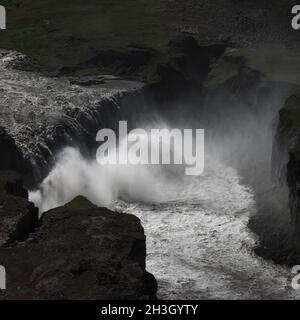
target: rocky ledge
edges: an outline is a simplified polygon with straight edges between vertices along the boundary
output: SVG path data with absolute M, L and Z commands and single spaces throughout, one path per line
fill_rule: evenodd
M 6 246 L 15 241 L 20 241 L 25 239 L 34 229 L 38 222 L 38 209 L 34 207 L 34 205 L 28 201 L 28 192 L 23 187 L 23 183 L 17 171 L 20 171 L 22 167 L 22 155 L 20 151 L 16 146 L 14 140 L 6 133 L 4 129 L 0 127 L 0 146 L 1 150 L 0 165 L 0 242 L 0 246 Z
M 98 208 L 83 197 L 78 197 L 70 203 L 62 207 L 49 211 L 43 215 L 40 225 L 25 242 L 17 243 L 9 247 L 0 249 L 0 263 L 6 267 L 7 277 L 7 289 L 4 297 L 16 299 L 156 299 L 156 282 L 153 276 L 145 270 L 146 249 L 144 232 L 139 219 L 132 215 L 115 213 L 105 208 Z
M 286 101 L 283 107 L 280 111 L 278 125 L 273 148 L 272 162 L 273 168 L 273 175 L 281 184 L 283 188 L 287 188 L 288 198 L 288 204 L 290 213 L 289 222 L 289 230 L 285 233 L 291 235 L 284 240 L 281 239 L 281 244 L 277 250 L 282 257 L 285 257 L 279 261 L 291 265 L 299 264 L 300 260 L 300 174 L 300 129 L 299 125 L 300 121 L 300 92 L 299 88 L 295 88 Z M 282 210 L 281 214 L 288 217 L 287 210 Z
M 300 90 L 296 89 L 286 101 L 284 107 L 280 110 L 280 114 L 275 146 L 273 156 L 273 160 L 275 171 L 280 179 L 287 183 L 289 190 L 289 202 L 291 214 L 291 218 L 295 233 L 296 238 L 300 238 L 300 208 L 299 204 L 300 198 L 300 187 L 299 189 L 300 177 L 299 171 L 300 165 L 300 129 L 299 125 L 300 115 Z
M 45 213 L 38 220 L 38 210 L 28 200 L 28 192 L 22 187 L 22 182 L 15 171 L 4 171 L 8 169 L 17 169 L 8 159 L 15 156 L 18 151 L 13 140 L 8 138 L 3 130 L 0 145 L 4 141 L 9 147 L 4 150 L 5 157 L 0 162 L 0 262 L 6 269 L 7 281 L 7 290 L 0 291 L 0 299 L 155 299 L 157 287 L 155 278 L 145 270 L 146 250 L 146 244 L 144 232 L 139 219 L 132 215 L 113 212 L 105 208 L 98 208 L 83 197 L 78 197 L 68 204 Z

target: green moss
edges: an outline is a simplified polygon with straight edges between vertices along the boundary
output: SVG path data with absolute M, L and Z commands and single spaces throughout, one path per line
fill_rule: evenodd
M 288 135 L 294 136 L 300 134 L 300 88 L 296 88 L 286 101 L 284 107 L 280 111 L 280 123 L 283 130 Z M 290 154 L 296 159 L 300 159 L 300 150 L 297 146 L 293 145 L 289 150 Z M 289 139 L 289 136 L 286 137 Z
M 63 211 L 64 210 L 74 210 L 91 209 L 96 208 L 96 206 L 84 197 L 83 196 L 79 196 L 77 197 L 67 204 L 65 206 L 61 207 Z
M 290 153 L 295 159 L 300 160 L 300 149 L 298 148 L 291 148 L 289 151 Z
M 251 25 L 248 29 L 240 28 L 240 19 L 234 19 L 242 13 L 259 29 L 255 33 L 255 43 L 260 34 L 265 35 L 265 25 L 258 27 L 267 18 L 266 24 L 271 28 L 275 20 L 286 25 L 286 20 L 281 21 L 281 12 L 285 10 L 283 2 L 277 10 L 270 10 L 268 5 L 260 3 L 259 7 L 247 1 L 238 5 L 231 5 L 237 1 L 223 1 L 219 2 L 187 0 L 183 1 L 171 0 L 42 0 L 2 0 L 1 4 L 7 6 L 7 30 L 1 30 L 0 37 L 0 48 L 13 49 L 23 52 L 33 58 L 39 64 L 50 70 L 56 70 L 66 66 L 73 67 L 95 56 L 99 51 L 111 49 L 119 52 L 130 50 L 130 45 L 137 45 L 154 49 L 155 55 L 140 72 L 139 77 L 146 79 L 156 79 L 156 68 L 159 63 L 170 61 L 168 46 L 169 41 L 180 35 L 191 35 L 197 39 L 201 45 L 219 44 L 229 40 L 233 43 L 241 44 L 241 48 L 234 51 L 231 56 L 245 56 L 249 67 L 255 69 L 263 71 L 269 79 L 300 83 L 299 76 L 295 71 L 299 66 L 298 51 L 286 49 L 286 45 L 277 44 L 271 48 L 264 42 L 258 52 L 256 47 L 251 50 L 248 45 L 243 49 L 244 42 L 251 42 L 253 31 Z M 234 73 L 230 65 L 221 65 L 212 81 L 212 85 L 221 83 Z M 87 71 L 91 73 L 99 73 L 95 68 Z
M 91 210 L 96 209 L 98 208 L 88 200 L 82 196 L 78 196 L 70 202 L 63 206 L 50 210 L 44 214 L 43 218 L 42 218 L 44 222 L 48 220 L 49 219 L 53 219 L 59 220 L 67 218 L 72 216 L 76 216 L 78 214 L 82 215 L 84 211 L 85 212 L 87 213 Z
M 89 0 L 76 0 L 72 1 L 64 0 L 41 0 L 13 1 L 1 1 L 8 8 L 7 30 L 1 32 L 0 47 L 11 48 L 27 53 L 41 64 L 51 69 L 58 69 L 67 65 L 75 65 L 93 56 L 97 50 L 113 49 L 118 50 L 128 49 L 129 44 L 142 44 L 161 52 L 165 51 L 169 40 L 174 29 L 175 20 L 171 16 L 164 13 L 164 8 L 158 0 L 142 1 L 130 0 L 126 1 L 114 0 Z
M 281 122 L 286 126 L 288 126 L 294 130 L 295 130 L 300 133 L 300 89 L 296 89 L 289 97 L 286 101 L 284 106 L 280 111 Z
M 297 88 L 287 100 L 286 100 L 285 104 L 284 109 L 295 112 L 300 112 L 300 88 Z
M 168 43 L 185 29 L 190 30 L 195 30 L 195 36 L 204 39 L 213 30 L 207 24 L 203 24 L 202 19 L 183 18 L 189 10 L 191 14 L 186 16 L 193 16 L 194 8 L 194 1 L 181 2 L 172 4 L 169 0 L 80 0 L 4 0 L 0 2 L 7 7 L 7 30 L 1 30 L 0 48 L 17 50 L 28 55 L 47 70 L 58 70 L 64 67 L 73 67 L 94 57 L 99 51 L 112 50 L 119 52 L 128 52 L 135 46 L 153 49 L 154 56 L 140 72 L 139 77 L 148 80 L 155 80 L 157 64 L 169 60 Z M 94 68 L 90 73 L 98 72 Z M 110 72 L 109 69 L 102 72 Z M 111 73 L 115 73 L 112 68 Z

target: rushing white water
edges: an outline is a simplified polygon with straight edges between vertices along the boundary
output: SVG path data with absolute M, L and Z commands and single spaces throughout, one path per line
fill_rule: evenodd
M 123 198 L 151 202 L 162 198 L 162 191 L 159 182 L 157 170 L 149 170 L 149 166 L 119 165 L 107 165 L 101 166 L 95 161 L 89 161 L 83 158 L 79 151 L 76 149 L 69 147 L 63 150 L 58 157 L 57 164 L 50 173 L 43 181 L 38 190 L 30 192 L 29 197 L 39 208 L 41 213 L 51 209 L 65 204 L 78 195 L 82 195 L 86 197 L 94 203 L 100 206 L 111 206 L 116 199 Z
M 247 226 L 249 217 L 255 210 L 252 190 L 240 184 L 238 174 L 234 169 L 215 163 L 205 171 L 203 176 L 192 178 L 187 178 L 184 182 L 177 185 L 167 186 L 165 191 L 169 199 L 159 203 L 149 204 L 117 202 L 116 209 L 137 215 L 142 221 L 147 237 L 147 268 L 157 278 L 159 287 L 158 296 L 163 299 L 285 299 L 300 298 L 300 293 L 291 289 L 291 274 L 289 269 L 274 264 L 256 256 L 252 250 L 256 243 L 256 239 Z
M 24 54 L 0 49 L 0 126 L 4 127 L 10 135 L 14 138 L 17 145 L 21 150 L 25 158 L 38 170 L 41 164 L 45 165 L 51 160 L 46 157 L 47 153 L 51 159 L 54 155 L 51 146 L 57 132 L 65 131 L 68 137 L 68 141 L 72 140 L 72 132 L 76 132 L 78 136 L 85 134 L 88 126 L 92 123 L 97 124 L 97 116 L 103 105 L 110 101 L 112 114 L 117 105 L 118 97 L 124 93 L 141 87 L 141 84 L 134 81 L 120 81 L 112 77 L 102 76 L 104 83 L 92 86 L 81 86 L 74 83 L 75 79 L 83 81 L 86 77 L 69 79 L 64 77 L 49 77 L 39 73 L 17 70 L 14 66 L 25 66 L 28 59 Z M 56 145 L 62 141 L 55 141 Z
M 30 199 L 35 202 L 42 212 L 64 204 L 79 194 L 85 196 L 96 204 L 134 214 L 141 218 L 147 237 L 147 269 L 152 272 L 158 281 L 160 298 L 196 299 L 281 298 L 285 299 L 300 298 L 300 293 L 291 289 L 290 284 L 292 276 L 290 270 L 257 257 L 252 250 L 257 240 L 247 227 L 250 215 L 255 213 L 255 204 L 252 190 L 242 185 L 236 171 L 210 159 L 206 162 L 204 174 L 198 177 L 181 177 L 175 174 L 183 171 L 149 166 L 100 166 L 94 161 L 89 161 L 83 158 L 77 149 L 67 148 L 58 156 L 56 165 L 37 190 L 30 192 Z M 0 64 L 1 78 L 0 89 L 1 115 L 0 124 L 6 128 L 14 138 L 24 154 L 34 159 L 40 154 L 39 145 L 43 151 L 48 149 L 47 141 L 52 140 L 55 127 L 63 123 L 80 132 L 85 130 L 77 120 L 81 114 L 92 119 L 103 99 L 112 99 L 116 94 L 124 91 L 124 82 L 120 83 L 121 87 L 107 83 L 97 88 L 74 85 L 67 79 L 51 78 L 32 72 L 20 71 L 13 68 L 14 63 L 27 58 L 22 54 L 0 50 Z M 226 105 L 226 99 L 220 99 L 221 105 L 216 105 L 216 117 L 223 121 L 217 121 L 218 133 L 222 132 L 222 127 L 231 129 L 230 134 L 222 134 L 209 145 L 218 154 L 222 154 L 233 165 L 244 163 L 248 171 L 255 159 L 255 168 L 261 165 L 261 159 L 270 159 L 272 133 L 267 125 L 282 104 L 279 91 L 268 104 L 264 103 L 261 114 L 251 113 L 251 109 L 235 108 L 231 101 Z M 136 87 L 135 82 L 128 87 Z M 207 109 L 212 109 L 212 105 L 208 105 Z
M 158 279 L 159 291 L 159 298 L 166 299 L 174 298 L 179 299 L 288 299 L 300 297 L 298 292 L 291 289 L 290 284 L 292 276 L 290 270 L 272 263 L 256 256 L 253 251 L 256 239 L 247 226 L 250 215 L 255 213 L 255 204 L 252 190 L 240 184 L 239 176 L 235 170 L 210 159 L 207 163 L 204 174 L 198 177 L 176 176 L 173 171 L 165 176 L 159 167 L 155 169 L 144 166 L 100 166 L 95 162 L 85 161 L 77 150 L 67 148 L 61 155 L 56 166 L 37 191 L 30 193 L 31 199 L 44 210 L 63 204 L 78 194 L 82 194 L 98 205 L 105 205 L 111 208 L 136 215 L 141 219 L 147 238 L 147 269 Z

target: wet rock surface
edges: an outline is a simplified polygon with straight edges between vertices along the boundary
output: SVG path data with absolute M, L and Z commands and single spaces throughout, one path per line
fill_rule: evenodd
M 34 229 L 38 222 L 38 210 L 32 203 L 28 201 L 28 193 L 23 187 L 22 182 L 16 173 L 11 171 L 0 171 L 0 246 L 6 246 L 15 241 L 20 241 L 25 239 Z
M 258 233 L 260 237 L 261 243 L 256 249 L 256 253 L 268 259 L 274 260 L 275 262 L 292 266 L 299 264 L 300 258 L 300 248 L 299 244 L 300 234 L 300 194 L 299 190 L 300 172 L 300 147 L 299 142 L 300 135 L 299 126 L 300 94 L 299 89 L 293 88 L 283 104 L 278 117 L 278 123 L 275 129 L 275 135 L 273 143 L 272 162 L 272 167 L 273 187 L 266 193 L 257 195 L 257 200 L 259 212 L 262 212 L 262 220 L 258 214 L 250 221 L 250 227 Z
M 44 214 L 38 228 L 25 242 L 19 243 L 0 249 L 0 263 L 6 267 L 7 273 L 7 289 L 3 297 L 15 299 L 147 299 L 156 297 L 156 282 L 153 276 L 145 271 L 146 248 L 144 232 L 139 219 L 132 215 L 114 213 L 108 209 L 96 207 L 83 197 L 78 197 L 70 203 L 62 207 L 50 211 Z
M 300 145 L 299 141 L 300 135 L 299 125 L 300 99 L 300 90 L 295 88 L 286 101 L 283 107 L 280 111 L 278 128 L 276 138 L 275 144 L 277 152 L 273 156 L 273 162 L 276 164 L 277 172 L 279 179 L 286 183 L 289 190 L 289 203 L 291 214 L 291 220 L 295 233 L 296 238 L 299 238 L 300 230 L 300 218 L 299 220 L 300 212 L 299 201 L 300 197 L 299 188 L 299 173 Z
M 1 162 L 10 170 L 9 165 L 17 161 L 20 157 L 20 151 L 23 157 L 26 169 L 24 173 L 27 184 L 34 184 L 41 180 L 55 161 L 56 152 L 66 145 L 75 145 L 80 148 L 87 150 L 94 144 L 97 131 L 102 128 L 111 126 L 110 120 L 119 118 L 118 100 L 127 92 L 133 92 L 140 84 L 128 81 L 119 85 L 117 80 L 105 82 L 108 77 L 103 77 L 105 83 L 100 85 L 97 81 L 102 77 L 93 78 L 77 77 L 69 79 L 65 77 L 56 78 L 43 75 L 37 72 L 32 72 L 16 70 L 20 65 L 24 66 L 28 65 L 28 58 L 21 53 L 10 51 L 0 50 L 0 70 L 1 74 L 0 93 L 0 102 L 1 106 L 0 117 L 0 125 L 5 128 L 9 136 L 14 139 L 19 150 L 18 154 L 9 159 L 4 154 L 1 158 Z M 5 144 L 4 148 L 9 148 L 9 138 L 0 140 Z M 79 84 L 72 84 L 74 81 Z
M 1 152 L 0 163 L 0 170 L 18 170 L 21 168 L 23 159 L 22 158 L 22 154 L 20 150 L 16 147 L 14 139 L 10 136 L 7 133 L 4 128 L 0 127 L 0 148 Z
M 1 149 L 0 166 L 0 246 L 5 246 L 14 241 L 25 239 L 29 233 L 33 231 L 38 222 L 38 210 L 32 203 L 28 201 L 28 192 L 23 187 L 23 183 L 18 172 L 22 166 L 22 155 L 19 149 L 16 147 L 15 142 L 6 132 L 3 128 L 0 128 L 0 145 Z

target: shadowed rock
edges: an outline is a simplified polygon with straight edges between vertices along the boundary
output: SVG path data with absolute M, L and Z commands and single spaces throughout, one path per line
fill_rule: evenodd
M 139 219 L 132 215 L 115 213 L 105 208 L 98 208 L 83 197 L 78 197 L 70 203 L 62 207 L 51 210 L 43 215 L 40 226 L 32 236 L 25 242 L 0 250 L 0 263 L 6 267 L 7 273 L 7 289 L 4 297 L 15 299 L 147 299 L 156 297 L 156 282 L 153 276 L 146 272 L 145 267 L 146 249 L 144 232 Z
M 16 171 L 5 171 L 8 170 L 20 170 L 22 162 L 22 154 L 15 144 L 15 141 L 9 136 L 7 134 L 3 128 L 0 128 L 0 146 L 1 150 L 0 165 L 0 246 L 5 246 L 14 241 L 24 240 L 37 224 L 38 220 L 38 210 L 32 203 L 28 201 L 28 192 L 23 187 L 23 183 Z
M 32 203 L 28 201 L 28 196 L 27 191 L 23 188 L 22 183 L 15 172 L 7 171 L 0 171 L 0 246 L 5 246 L 14 241 L 22 241 L 33 231 L 38 222 L 38 210 Z
M 7 133 L 4 128 L 0 127 L 0 148 L 1 152 L 0 161 L 0 170 L 19 170 L 21 166 L 22 160 L 22 154 L 20 150 L 16 147 L 14 139 L 10 137 Z

